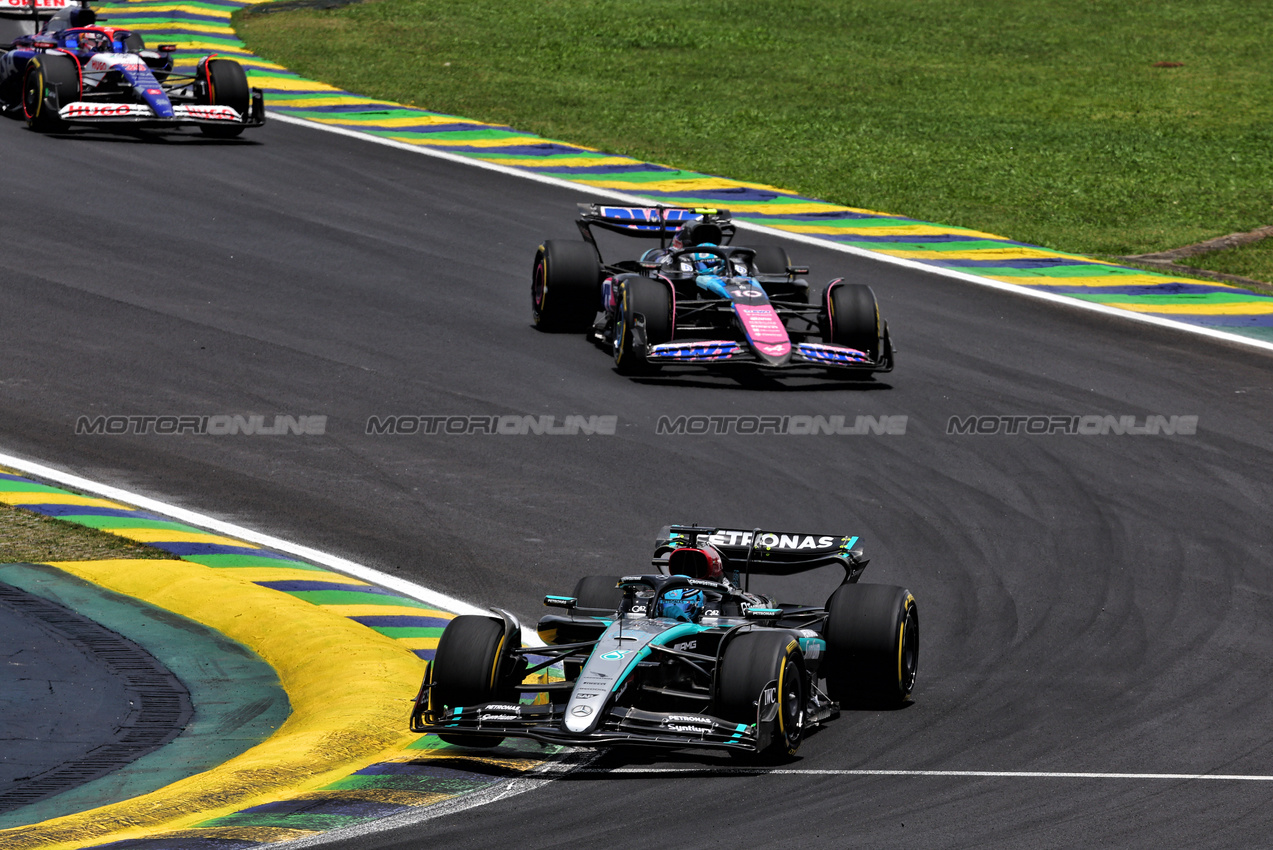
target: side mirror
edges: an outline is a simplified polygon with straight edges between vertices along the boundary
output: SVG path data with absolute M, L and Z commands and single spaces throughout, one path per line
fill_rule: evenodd
M 763 608 L 754 606 L 745 611 L 745 618 L 749 620 L 773 620 L 782 616 L 783 612 L 781 609 L 769 608 Z
M 546 595 L 544 599 L 545 606 L 563 608 L 569 610 L 575 608 L 577 604 L 577 598 L 573 597 L 550 595 Z
M 809 274 L 809 267 L 787 266 L 787 274 L 794 276 L 800 276 Z

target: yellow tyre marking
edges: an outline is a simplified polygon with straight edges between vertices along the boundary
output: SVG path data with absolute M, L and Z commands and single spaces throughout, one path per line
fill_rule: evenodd
M 494 691 L 497 676 L 499 668 L 499 663 L 502 656 L 502 652 L 506 639 L 507 635 L 502 635 L 498 644 L 492 668 L 489 687 L 492 692 Z
M 899 627 L 898 650 L 898 677 L 899 689 L 903 683 L 903 655 L 905 640 L 905 625 L 907 621 L 907 617 L 914 603 L 914 596 L 908 593 L 907 597 L 904 604 L 903 615 Z
M 787 664 L 785 654 L 780 667 L 776 697 L 778 701 L 778 711 L 779 729 L 783 736 L 785 745 L 787 737 L 785 727 L 785 720 L 782 701 L 783 695 L 783 686 Z M 790 652 L 790 644 L 786 651 Z

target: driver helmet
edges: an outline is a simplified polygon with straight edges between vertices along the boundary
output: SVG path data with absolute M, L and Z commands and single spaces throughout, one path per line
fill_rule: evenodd
M 700 618 L 704 608 L 705 596 L 702 590 L 691 588 L 679 588 L 667 592 L 661 599 L 658 616 L 669 618 L 685 622 L 697 622 Z
M 672 246 L 675 249 L 687 248 L 702 245 L 718 245 L 723 239 L 723 232 L 719 226 L 714 223 L 695 220 L 688 222 L 680 227 L 673 237 Z
M 690 255 L 693 262 L 693 268 L 696 274 L 723 276 L 728 274 L 728 268 L 724 260 L 718 255 L 704 252 Z
M 720 581 L 724 579 L 723 559 L 719 551 L 708 544 L 697 547 L 683 547 L 673 550 L 668 557 L 668 572 L 672 575 L 683 575 L 695 578 Z
M 89 52 L 113 52 L 113 45 L 109 36 L 102 32 L 90 31 L 86 31 L 78 34 L 79 50 Z

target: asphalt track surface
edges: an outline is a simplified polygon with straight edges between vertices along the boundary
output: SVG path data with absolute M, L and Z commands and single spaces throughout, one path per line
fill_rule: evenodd
M 10 212 L 0 255 L 0 430 L 5 450 L 352 559 L 474 603 L 505 606 L 534 622 L 543 592 L 568 591 L 582 574 L 631 572 L 647 562 L 653 531 L 670 520 L 860 535 L 872 560 L 867 580 L 907 585 L 919 598 L 923 640 L 917 701 L 898 712 L 848 712 L 811 737 L 782 774 L 732 773 L 730 760 L 709 753 L 609 755 L 585 770 L 485 805 L 331 847 L 484 847 L 532 838 L 537 848 L 623 842 L 704 846 L 1259 847 L 1273 830 L 1273 772 L 1273 575 L 1266 507 L 1273 502 L 1270 357 L 1235 346 L 1029 300 L 800 244 L 789 249 L 817 281 L 840 275 L 872 283 L 899 348 L 897 372 L 869 383 L 685 375 L 638 381 L 615 375 L 608 358 L 576 336 L 540 335 L 529 326 L 528 275 L 540 239 L 574 237 L 574 203 L 592 197 L 278 122 L 238 144 L 39 137 L 5 121 L 0 189 Z M 75 435 L 80 415 L 327 415 L 325 436 Z M 366 435 L 370 415 L 617 415 L 615 436 Z M 656 435 L 662 415 L 906 415 L 904 436 Z M 951 415 L 1198 415 L 1196 435 L 947 435 Z M 783 598 L 820 602 L 830 586 L 818 575 L 784 586 Z M 1006 775 L 914 775 L 906 771 L 1001 772 Z

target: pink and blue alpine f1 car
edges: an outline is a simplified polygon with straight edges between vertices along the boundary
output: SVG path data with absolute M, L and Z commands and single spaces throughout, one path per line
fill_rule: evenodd
M 868 285 L 836 279 L 814 292 L 804 277 L 809 269 L 793 266 L 784 248 L 770 244 L 753 248 L 730 245 L 736 229 L 727 210 L 580 204 L 579 228 L 583 241 L 547 240 L 537 250 L 532 273 L 532 305 L 535 326 L 546 331 L 586 332 L 593 341 L 612 352 L 619 372 L 633 374 L 647 373 L 665 365 L 718 366 L 746 365 L 763 369 L 822 368 L 844 373 L 889 372 L 895 362 L 887 323 L 881 320 L 875 295 Z M 604 263 L 592 228 L 628 236 L 659 240 L 659 247 L 646 250 L 639 259 Z

